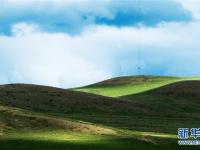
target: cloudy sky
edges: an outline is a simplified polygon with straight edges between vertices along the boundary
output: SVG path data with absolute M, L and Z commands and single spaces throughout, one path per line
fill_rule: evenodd
M 0 0 L 0 84 L 13 83 L 28 83 L 48 85 L 66 88 L 84 85 L 110 78 L 118 76 L 143 74 L 148 75 L 199 76 L 200 74 L 200 0 L 101 0 L 28 0 Z M 141 66 L 140 74 L 136 69 Z

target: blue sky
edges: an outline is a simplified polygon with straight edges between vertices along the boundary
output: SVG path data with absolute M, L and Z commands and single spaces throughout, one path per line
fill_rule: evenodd
M 105 0 L 101 1 L 95 0 L 34 0 L 27 1 L 23 0 L 2 0 L 0 3 L 0 84 L 13 83 L 26 83 L 41 84 L 67 88 L 69 87 L 80 86 L 103 80 L 112 77 L 126 75 L 138 75 L 137 67 L 139 63 L 141 66 L 141 74 L 162 75 L 195 76 L 200 75 L 200 58 L 199 44 L 200 34 L 200 9 L 200 2 L 197 0 Z M 138 62 L 139 50 L 140 48 L 140 62 Z

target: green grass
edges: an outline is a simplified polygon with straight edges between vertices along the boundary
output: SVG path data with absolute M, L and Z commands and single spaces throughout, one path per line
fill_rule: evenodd
M 82 143 L 78 141 L 61 141 L 63 142 L 57 141 L 53 141 L 47 140 L 49 141 L 31 140 L 17 140 L 19 139 L 11 140 L 7 140 L 3 139 L 5 140 L 0 141 L 0 149 L 7 150 L 15 149 L 16 150 L 65 150 L 94 150 L 92 149 L 101 150 L 108 150 L 106 149 L 113 150 L 133 150 L 144 149 L 157 150 L 164 149 L 162 150 L 177 149 L 194 149 L 194 150 L 198 149 L 198 147 L 194 147 L 190 146 L 191 147 L 184 146 L 186 147 L 180 147 L 178 146 L 174 143 L 166 146 L 162 145 L 155 145 L 142 142 L 139 142 L 135 140 L 129 139 L 112 139 L 108 140 L 90 141 L 90 140 L 86 143 Z
M 155 89 L 166 85 L 180 81 L 191 80 L 199 80 L 199 78 L 197 77 L 192 77 L 188 78 L 184 77 L 167 77 L 147 76 L 143 76 L 139 77 L 135 76 L 137 77 L 128 77 L 116 78 L 99 83 L 87 86 L 74 89 L 74 90 L 81 91 L 94 94 L 112 97 L 118 97 L 132 94 L 136 94 L 148 91 L 149 90 Z M 120 83 L 119 84 L 115 84 L 116 81 Z M 127 82 L 131 79 L 132 79 L 131 82 Z
M 200 104 L 198 100 L 200 99 L 200 82 L 184 82 L 187 80 L 198 80 L 199 78 L 158 77 L 150 76 L 139 76 L 137 77 L 124 77 L 116 78 L 81 88 L 70 90 L 61 89 L 49 87 L 32 85 L 10 85 L 0 86 L 0 149 L 5 150 L 9 150 L 13 149 L 18 150 L 68 150 L 76 150 L 94 150 L 92 149 L 103 150 L 107 149 L 111 150 L 134 150 L 147 149 L 151 150 L 188 149 L 199 149 L 199 146 L 177 146 L 177 129 L 183 127 L 199 127 L 200 121 Z
M 112 150 L 131 150 L 146 149 L 157 150 L 162 149 L 166 150 L 171 149 L 198 149 L 198 147 L 191 147 L 193 146 L 187 147 L 188 146 L 181 147 L 177 145 L 176 141 L 173 136 L 171 137 L 161 135 L 159 138 L 154 136 L 145 139 L 144 135 L 141 139 L 142 135 L 141 133 L 132 133 L 133 137 L 127 137 L 119 138 L 111 136 L 96 135 L 86 134 L 68 131 L 50 131 L 46 132 L 36 131 L 29 132 L 31 131 L 20 131 L 8 134 L 3 137 L 0 136 L 0 149 L 5 150 L 9 150 L 13 149 L 18 150 L 28 150 L 26 149 L 33 150 L 70 150 L 81 149 L 85 150 L 92 149 L 103 150 L 107 149 Z M 143 133 L 147 138 L 151 133 Z M 160 141 L 159 142 L 154 141 Z

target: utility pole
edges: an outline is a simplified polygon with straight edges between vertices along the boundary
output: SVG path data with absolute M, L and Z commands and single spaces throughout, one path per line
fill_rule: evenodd
M 137 57 L 137 65 L 138 75 L 141 75 L 141 68 L 142 70 L 141 65 L 141 23 L 138 24 L 138 50 L 137 54 L 138 52 Z M 142 20 L 142 0 L 138 0 L 138 5 L 139 9 L 138 16 L 139 22 Z

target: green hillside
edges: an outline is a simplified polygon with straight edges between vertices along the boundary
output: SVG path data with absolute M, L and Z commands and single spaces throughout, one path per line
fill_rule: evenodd
M 127 95 L 140 93 L 153 89 L 161 87 L 168 84 L 180 81 L 189 80 L 191 80 L 200 79 L 196 77 L 185 78 L 187 77 L 173 77 L 153 76 L 126 76 L 124 77 L 118 77 L 111 79 L 106 80 L 98 83 L 83 87 L 81 87 L 74 90 L 81 91 L 95 94 L 102 95 L 112 97 L 117 97 Z
M 0 85 L 0 149 L 6 150 L 15 149 L 19 150 L 34 149 L 40 150 L 67 149 L 94 149 L 100 150 L 109 149 L 113 150 L 130 149 L 151 149 L 153 150 L 162 149 L 166 150 L 171 149 L 197 149 L 200 147 L 187 146 L 183 147 L 177 146 L 177 129 L 181 127 L 198 127 L 200 123 L 200 105 L 199 101 L 200 97 L 200 81 L 194 80 L 195 78 L 158 77 L 147 76 L 137 77 L 123 77 L 105 81 L 86 87 L 77 89 L 83 91 L 87 88 L 100 88 L 104 93 L 107 89 L 111 95 L 108 97 L 95 94 L 78 91 L 62 89 L 44 86 L 20 84 Z M 115 87 L 115 86 L 125 90 L 127 88 L 128 92 L 124 92 Z M 119 92 L 121 96 L 112 95 Z M 136 90 L 138 85 L 139 92 Z

